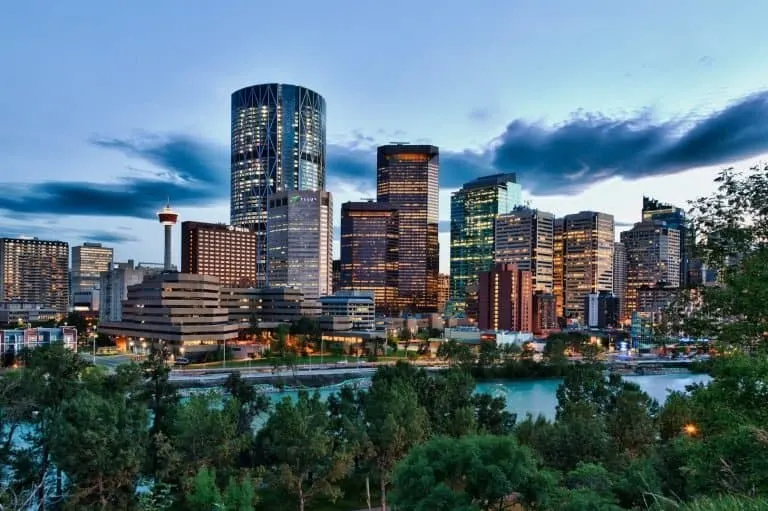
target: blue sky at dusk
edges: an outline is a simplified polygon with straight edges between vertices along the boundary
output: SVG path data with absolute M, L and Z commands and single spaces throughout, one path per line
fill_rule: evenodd
M 449 220 L 449 194 L 462 182 L 486 173 L 516 171 L 531 205 L 560 214 L 589 209 L 612 213 L 621 226 L 638 220 L 642 194 L 681 205 L 712 189 L 712 177 L 723 165 L 751 165 L 768 152 L 768 34 L 764 29 L 768 2 L 697 0 L 629 2 L 583 1 L 480 1 L 294 2 L 165 0 L 122 2 L 24 0 L 0 7 L 0 232 L 70 241 L 102 241 L 116 248 L 116 258 L 158 262 L 162 257 L 162 230 L 152 217 L 169 195 L 184 220 L 228 221 L 230 93 L 255 83 L 282 82 L 305 85 L 327 98 L 328 184 L 338 212 L 341 202 L 375 194 L 374 146 L 393 141 L 430 142 L 441 148 L 441 220 Z M 448 234 L 441 234 L 441 270 L 448 271 Z M 180 258 L 177 232 L 175 258 Z

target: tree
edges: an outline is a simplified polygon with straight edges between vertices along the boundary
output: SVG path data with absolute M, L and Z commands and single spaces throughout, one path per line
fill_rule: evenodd
M 400 509 L 427 510 L 500 510 L 505 502 L 533 503 L 540 494 L 538 470 L 534 455 L 527 447 L 519 446 L 512 436 L 470 436 L 457 439 L 437 437 L 424 444 L 414 447 L 395 470 L 392 503 Z
M 387 510 L 387 491 L 395 464 L 415 445 L 419 443 L 428 436 L 429 418 L 425 410 L 419 405 L 417 396 L 413 388 L 395 379 L 387 378 L 395 371 L 407 371 L 403 364 L 388 371 L 380 371 L 375 375 L 373 383 L 364 401 L 364 413 L 367 426 L 367 438 L 370 443 L 372 469 L 380 484 L 381 507 L 383 511 Z
M 256 391 L 255 387 L 242 379 L 240 372 L 232 372 L 228 377 L 224 385 L 224 390 L 236 401 L 238 410 L 238 418 L 237 435 L 245 435 L 251 432 L 253 422 L 258 415 L 265 413 L 269 410 L 270 401 L 267 396 Z
M 234 477 L 230 478 L 224 492 L 220 491 L 217 482 L 216 470 L 206 467 L 202 467 L 188 484 L 192 488 L 186 499 L 186 509 L 194 511 L 209 511 L 213 510 L 230 511 L 252 511 L 256 502 L 255 490 L 249 477 L 245 477 L 239 482 Z
M 646 453 L 652 446 L 657 436 L 657 428 L 656 421 L 659 410 L 658 403 L 640 389 L 639 385 L 619 380 L 612 384 L 612 393 L 607 412 L 607 430 L 612 439 L 617 452 L 629 455 L 631 457 Z
M 274 412 L 258 435 L 259 445 L 263 451 L 264 459 L 270 468 L 266 475 L 266 483 L 270 490 L 279 492 L 284 497 L 291 497 L 298 505 L 300 511 L 304 511 L 308 503 L 322 495 L 334 500 L 340 497 L 340 490 L 337 484 L 349 471 L 351 457 L 349 453 L 334 449 L 334 442 L 329 432 L 329 419 L 327 411 L 317 392 L 312 396 L 301 390 L 294 402 L 287 398 L 277 404 Z

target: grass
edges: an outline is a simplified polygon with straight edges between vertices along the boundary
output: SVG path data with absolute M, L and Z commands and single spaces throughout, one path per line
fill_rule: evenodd
M 313 355 L 310 357 L 297 357 L 296 362 L 297 365 L 321 364 L 321 359 L 323 364 L 335 363 L 345 360 L 352 365 L 358 361 L 356 357 L 333 355 Z M 271 358 L 262 358 L 253 360 L 242 360 L 226 361 L 226 368 L 260 367 L 270 367 L 272 362 Z M 205 369 L 224 368 L 224 363 L 220 361 L 216 362 L 202 363 L 191 364 L 185 367 L 189 369 Z M 359 361 L 366 362 L 367 358 L 361 357 Z

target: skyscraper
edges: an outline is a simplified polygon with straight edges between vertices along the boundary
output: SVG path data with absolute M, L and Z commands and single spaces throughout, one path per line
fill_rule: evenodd
M 683 209 L 672 205 L 663 203 L 657 200 L 644 196 L 642 208 L 642 222 L 657 221 L 661 221 L 665 222 L 667 227 L 679 231 L 680 245 L 680 286 L 685 286 L 688 281 L 689 262 L 690 256 L 693 251 L 693 246 L 694 240 L 686 218 L 686 214 Z
M 626 251 L 627 265 L 626 289 L 625 300 L 626 306 L 625 315 L 629 316 L 638 309 L 638 290 L 643 287 L 655 287 L 661 284 L 667 288 L 678 288 L 680 284 L 680 233 L 677 229 L 669 228 L 664 221 L 647 221 L 636 224 L 631 230 L 620 233 L 620 237 Z
M 563 218 L 555 218 L 553 226 L 553 294 L 555 298 L 555 306 L 556 316 L 560 318 L 564 317 L 563 310 L 564 312 L 564 228 L 565 222 Z
M 186 221 L 181 226 L 182 233 L 181 268 L 182 273 L 199 274 L 217 276 L 223 287 L 256 287 L 257 279 L 256 256 L 258 234 L 251 229 L 221 224 Z
M 588 294 L 603 291 L 613 292 L 614 219 L 612 215 L 589 211 L 583 211 L 578 213 L 565 216 L 563 226 L 563 275 L 564 317 L 584 321 L 584 300 Z
M 507 264 L 501 263 L 493 266 L 490 271 L 480 273 L 479 277 L 478 304 L 478 325 L 480 329 L 521 331 L 526 332 L 533 332 L 533 294 L 531 276 L 529 271 L 519 270 L 515 264 Z
M 627 280 L 627 257 L 626 248 L 622 242 L 614 242 L 613 274 L 614 283 L 613 286 L 613 293 L 619 301 L 618 313 L 619 321 L 623 321 L 629 317 L 625 314 L 626 306 L 625 300 Z
M 372 202 L 346 202 L 341 206 L 340 290 L 358 290 L 375 292 L 376 309 L 390 315 L 399 311 L 398 294 L 398 267 L 399 221 L 398 209 L 388 204 Z
M 494 262 L 494 224 L 498 215 L 508 212 L 521 204 L 521 188 L 514 173 L 508 173 L 481 177 L 467 183 L 451 196 L 450 278 L 451 282 L 451 298 L 457 305 L 462 306 L 466 298 L 465 288 L 467 284 L 477 280 L 479 273 L 490 270 Z
M 267 259 L 269 287 L 293 287 L 301 290 L 305 297 L 313 300 L 332 293 L 332 250 L 333 246 L 332 217 L 333 208 L 331 193 L 323 191 L 287 191 L 274 194 L 269 197 L 267 224 L 268 250 Z
M 553 293 L 553 274 L 554 214 L 528 208 L 520 207 L 509 213 L 499 216 L 496 221 L 495 244 L 495 263 L 515 263 L 520 270 L 530 271 L 532 275 L 534 290 L 549 293 Z
M 324 190 L 326 166 L 326 101 L 317 93 L 300 86 L 280 84 L 263 84 L 240 89 L 232 94 L 231 117 L 231 225 L 253 228 L 259 234 L 257 254 L 257 273 L 260 286 L 264 285 L 267 277 L 267 245 L 266 230 L 268 200 L 271 195 L 283 191 Z
M 39 304 L 56 310 L 61 318 L 68 313 L 69 293 L 69 247 L 66 242 L 42 240 L 35 238 L 0 238 L 0 300 Z
M 437 311 L 439 262 L 438 217 L 439 196 L 438 192 L 439 150 L 436 146 L 426 145 L 394 144 L 379 147 L 377 153 L 377 201 L 398 208 L 399 222 L 398 280 L 399 299 L 404 309 L 415 312 L 433 312 Z
M 101 243 L 84 243 L 83 245 L 73 246 L 71 250 L 71 259 L 72 267 L 71 280 L 72 294 L 99 289 L 101 273 L 107 271 L 111 268 L 113 260 L 113 248 L 103 247 Z

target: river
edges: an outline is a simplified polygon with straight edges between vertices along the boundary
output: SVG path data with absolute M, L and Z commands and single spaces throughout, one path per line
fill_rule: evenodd
M 557 403 L 556 392 L 562 380 L 558 379 L 534 379 L 532 380 L 522 380 L 483 382 L 477 384 L 476 392 L 490 393 L 495 396 L 505 396 L 507 404 L 507 410 L 518 415 L 519 419 L 523 419 L 528 412 L 535 416 L 540 414 L 553 420 Z M 647 375 L 643 376 L 623 376 L 626 381 L 635 382 L 647 393 L 661 404 L 665 402 L 667 394 L 671 391 L 684 391 L 688 385 L 699 383 L 708 383 L 712 378 L 705 374 L 677 373 L 673 374 Z M 272 392 L 269 397 L 275 402 L 286 397 L 295 397 L 296 391 Z M 335 387 L 317 389 L 324 399 L 339 388 Z

